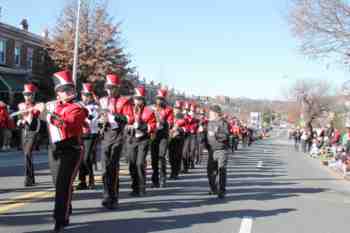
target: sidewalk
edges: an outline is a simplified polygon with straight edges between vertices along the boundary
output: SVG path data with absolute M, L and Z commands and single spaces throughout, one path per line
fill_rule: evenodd
M 309 154 L 311 153 L 305 153 L 301 151 L 296 151 L 301 153 L 303 153 L 302 154 L 307 156 L 307 157 L 312 159 L 314 160 L 318 160 L 321 167 L 323 167 L 335 175 L 344 179 L 348 181 L 350 181 L 350 171 L 347 171 L 344 175 L 344 171 L 336 167 L 329 167 L 331 159 L 327 160 L 321 158 L 323 157 L 320 156 L 314 157 Z M 292 142 L 291 144 L 293 147 L 294 150 L 294 145 Z

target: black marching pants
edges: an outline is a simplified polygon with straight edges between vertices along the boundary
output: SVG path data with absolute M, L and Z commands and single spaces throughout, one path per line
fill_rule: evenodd
M 166 160 L 166 156 L 168 148 L 168 137 L 158 137 L 158 136 L 152 141 L 151 146 L 151 150 L 152 168 L 153 172 L 152 177 L 152 181 L 153 185 L 158 186 L 160 183 L 165 184 L 166 180 L 166 164 L 167 166 Z
M 55 201 L 54 218 L 57 224 L 64 224 L 69 219 L 69 215 L 71 210 L 71 201 L 73 190 L 73 183 L 78 171 L 82 157 L 80 141 L 76 138 L 71 138 L 54 145 L 50 145 L 50 149 L 49 158 L 50 166 L 53 177 L 54 183 L 56 188 L 55 197 Z
M 104 201 L 111 203 L 118 203 L 119 197 L 119 181 L 120 163 L 121 153 L 123 148 L 122 145 L 122 139 L 123 135 L 121 130 L 109 130 L 104 133 L 104 138 L 102 141 L 102 153 L 101 157 L 102 167 L 102 175 L 104 191 L 103 196 Z
M 191 138 L 190 143 L 191 144 L 190 147 L 190 166 L 193 170 L 194 169 L 195 159 L 196 161 L 198 150 L 199 152 L 199 147 L 197 135 L 195 134 L 191 134 L 190 137 Z
M 187 134 L 186 134 L 184 138 L 183 151 L 183 172 L 186 173 L 187 173 L 190 167 L 191 149 L 192 151 L 191 144 L 191 135 Z
M 35 183 L 34 167 L 33 160 L 33 156 L 32 152 L 35 145 L 38 134 L 34 131 L 29 131 L 23 130 L 22 135 L 22 146 L 24 154 L 25 166 L 25 180 L 24 182 L 26 186 L 29 185 L 34 185 Z
M 83 158 L 79 171 L 79 177 L 80 183 L 86 184 L 86 176 L 89 176 L 89 185 L 93 185 L 94 183 L 94 175 L 93 166 L 95 159 L 94 157 L 96 153 L 95 153 L 98 136 L 97 134 L 92 134 L 84 136 L 83 141 L 84 150 L 83 153 Z
M 129 169 L 132 181 L 132 188 L 133 192 L 138 193 L 145 193 L 146 179 L 146 158 L 149 146 L 149 140 L 148 138 L 138 142 L 130 143 L 129 142 L 127 146 L 127 150 L 129 161 Z
M 185 139 L 181 136 L 177 136 L 179 137 L 172 138 L 169 143 L 169 157 L 171 168 L 171 177 L 174 178 L 179 176 L 181 168 L 183 150 L 184 140 Z

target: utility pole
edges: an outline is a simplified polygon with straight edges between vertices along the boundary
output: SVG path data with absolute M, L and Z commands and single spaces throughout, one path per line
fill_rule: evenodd
M 77 11 L 76 26 L 75 36 L 74 51 L 73 68 L 73 80 L 76 87 L 77 89 L 77 72 L 78 58 L 79 40 L 79 30 L 80 20 L 80 16 L 81 0 L 78 0 L 78 7 Z

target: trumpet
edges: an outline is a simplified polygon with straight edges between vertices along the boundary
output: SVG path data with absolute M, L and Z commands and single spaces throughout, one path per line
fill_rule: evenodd
M 50 101 L 46 103 L 40 102 L 42 103 L 38 103 L 32 107 L 27 109 L 18 111 L 11 114 L 10 115 L 11 119 L 12 118 L 16 116 L 31 112 L 31 111 L 36 110 L 43 112 L 48 110 L 47 106 L 57 103 L 61 101 L 68 101 L 73 99 L 76 98 L 76 95 L 72 95 L 65 98 L 51 101 Z

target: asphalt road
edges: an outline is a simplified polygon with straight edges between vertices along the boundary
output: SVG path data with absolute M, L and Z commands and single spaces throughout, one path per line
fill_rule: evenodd
M 349 231 L 350 208 L 350 183 L 321 166 L 319 161 L 310 158 L 298 152 L 294 152 L 292 146 L 284 134 L 258 143 L 249 148 L 243 148 L 235 154 L 229 157 L 227 195 L 225 199 L 221 200 L 208 195 L 208 184 L 206 176 L 206 163 L 189 174 L 183 175 L 181 180 L 169 182 L 168 187 L 163 189 L 148 189 L 147 196 L 142 198 L 132 198 L 128 197 L 130 181 L 129 176 L 125 174 L 121 179 L 122 186 L 119 210 L 107 211 L 100 207 L 101 197 L 101 182 L 98 183 L 98 190 L 75 192 L 73 199 L 73 214 L 71 218 L 71 225 L 64 232 L 112 233 L 116 232 L 129 233 L 246 233 L 252 232 L 257 233 L 335 233 Z M 33 188 L 23 188 L 22 168 L 18 166 L 8 167 L 0 172 L 0 233 L 39 233 L 50 232 L 53 226 L 52 213 L 53 204 L 51 186 L 51 179 L 48 171 L 44 165 L 37 170 L 39 184 Z

